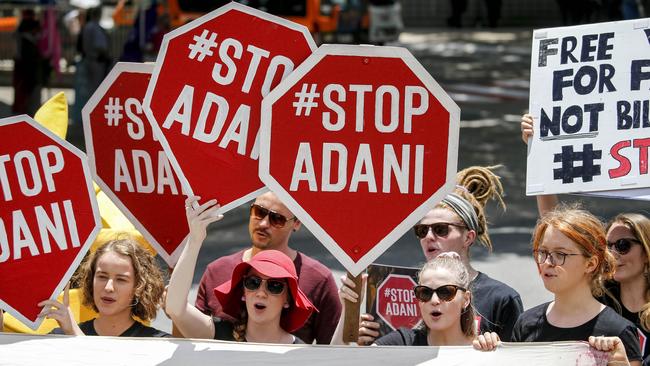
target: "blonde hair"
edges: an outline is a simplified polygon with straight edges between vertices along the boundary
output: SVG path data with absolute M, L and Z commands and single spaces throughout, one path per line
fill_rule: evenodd
M 502 165 L 496 165 L 487 167 L 477 166 L 472 166 L 459 171 L 456 176 L 457 183 L 468 190 L 481 205 L 483 209 L 489 200 L 496 200 L 505 211 L 506 205 L 503 199 L 504 190 L 499 176 L 492 171 L 502 167 Z
M 488 231 L 488 222 L 485 213 L 485 206 L 489 200 L 497 200 L 499 204 L 505 211 L 506 207 L 503 197 L 504 191 L 499 177 L 492 171 L 502 166 L 498 165 L 488 167 L 474 166 L 466 168 L 458 172 L 456 178 L 458 186 L 454 192 L 466 200 L 474 207 L 478 220 L 478 232 L 476 233 L 478 242 L 492 252 L 493 246 Z M 449 206 L 441 202 L 436 206 L 451 209 Z
M 616 260 L 612 254 L 607 250 L 606 235 L 602 222 L 592 214 L 585 210 L 581 209 L 579 205 L 560 205 L 554 210 L 549 212 L 539 219 L 533 234 L 533 250 L 537 251 L 543 240 L 544 234 L 549 226 L 559 231 L 577 245 L 579 249 L 586 258 L 596 257 L 598 261 L 596 268 L 592 273 L 590 284 L 591 290 L 594 297 L 600 297 L 606 294 L 604 286 L 604 281 L 612 279 L 615 268 Z
M 613 218 L 607 225 L 606 232 L 610 229 L 613 224 L 618 223 L 622 224 L 630 230 L 634 236 L 640 243 L 648 261 L 650 264 L 650 219 L 642 214 L 634 213 L 622 213 Z M 648 264 L 646 264 L 644 275 L 646 284 L 645 295 L 646 303 L 639 312 L 640 325 L 646 332 L 650 330 L 650 300 L 650 274 L 648 271 Z M 619 312 L 621 310 L 617 300 L 615 299 L 616 302 L 619 307 Z
M 455 285 L 465 288 L 469 293 L 469 288 L 471 280 L 467 269 L 460 259 L 451 256 L 441 255 L 427 262 L 420 270 L 418 276 L 420 280 L 424 271 L 443 269 L 451 273 L 455 281 Z M 471 299 L 471 292 L 470 295 L 470 304 L 462 311 L 460 321 L 461 329 L 464 334 L 469 337 L 473 337 L 476 336 L 476 330 L 475 313 Z M 422 321 L 422 327 L 428 329 Z M 419 279 L 419 284 L 421 284 Z
M 129 237 L 112 240 L 102 245 L 94 252 L 90 254 L 82 264 L 77 277 L 82 290 L 83 304 L 98 313 L 98 308 L 94 302 L 93 287 L 97 263 L 100 257 L 106 253 L 113 252 L 129 258 L 134 270 L 134 300 L 135 304 L 131 309 L 131 314 L 145 321 L 155 319 L 158 308 L 162 305 L 164 289 L 164 282 L 162 274 L 153 256 L 133 239 Z

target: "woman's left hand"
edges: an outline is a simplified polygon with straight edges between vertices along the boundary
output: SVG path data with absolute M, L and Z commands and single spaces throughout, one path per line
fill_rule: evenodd
M 630 365 L 623 343 L 619 337 L 615 337 L 597 336 L 599 337 L 589 336 L 589 342 L 590 346 L 598 350 L 610 353 L 609 354 L 608 365 Z
M 476 350 L 487 351 L 494 351 L 501 342 L 499 337 L 497 333 L 493 332 L 485 332 L 485 333 L 476 337 L 473 341 L 473 346 Z

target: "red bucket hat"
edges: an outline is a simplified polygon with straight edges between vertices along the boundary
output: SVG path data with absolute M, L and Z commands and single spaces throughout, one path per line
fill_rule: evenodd
M 249 262 L 241 262 L 234 268 L 231 280 L 224 283 L 214 289 L 214 293 L 222 306 L 225 313 L 235 318 L 239 318 L 242 307 L 243 286 L 242 281 L 246 273 L 252 268 L 269 278 L 286 279 L 291 293 L 292 302 L 281 316 L 280 325 L 286 332 L 292 332 L 300 328 L 307 320 L 313 311 L 318 311 L 298 286 L 297 276 L 295 266 L 288 256 L 278 250 L 263 250 L 252 258 Z

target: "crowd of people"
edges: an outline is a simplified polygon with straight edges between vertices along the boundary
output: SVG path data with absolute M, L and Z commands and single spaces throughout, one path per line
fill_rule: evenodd
M 638 213 L 622 213 L 605 225 L 592 214 L 579 207 L 560 204 L 556 196 L 538 196 L 539 218 L 532 237 L 532 253 L 545 288 L 553 294 L 553 300 L 524 311 L 520 296 L 513 288 L 475 269 L 470 260 L 470 249 L 474 244 L 493 250 L 484 206 L 490 200 L 495 200 L 505 207 L 500 179 L 493 171 L 498 167 L 472 167 L 458 172 L 456 189 L 428 212 L 413 228 L 414 237 L 419 240 L 425 263 L 420 270 L 418 284 L 413 290 L 423 320 L 413 329 L 402 328 L 387 334 L 380 334 L 380 326 L 370 314 L 361 314 L 357 345 L 396 345 L 419 346 L 471 345 L 481 351 L 495 350 L 501 341 L 523 342 L 585 341 L 595 348 L 609 353 L 610 364 L 649 365 L 647 338 L 650 324 L 650 219 Z M 339 289 L 330 270 L 316 260 L 290 247 L 291 234 L 301 229 L 301 223 L 273 192 L 261 194 L 251 205 L 249 220 L 251 247 L 211 262 L 202 276 L 195 304 L 187 301 L 199 252 L 207 236 L 207 226 L 221 219 L 217 200 L 201 202 L 199 197 L 189 197 L 185 203 L 190 235 L 165 291 L 163 277 L 152 255 L 130 238 L 119 238 L 105 244 L 88 256 L 76 275 L 84 304 L 98 313 L 95 319 L 77 324 L 68 305 L 67 288 L 62 301 L 46 300 L 39 304 L 44 309 L 41 316 L 57 320 L 59 326 L 53 334 L 152 337 L 171 337 L 168 333 L 146 326 L 161 306 L 172 320 L 178 337 L 219 339 L 229 341 L 292 344 L 345 344 L 342 337 L 345 299 L 354 302 L 361 300 L 351 279 L 344 275 Z M 521 124 L 523 141 L 528 141 L 532 133 L 533 116 L 523 115 Z
M 531 251 L 544 287 L 553 294 L 553 300 L 525 310 L 520 296 L 511 286 L 473 268 L 470 252 L 474 244 L 493 250 L 485 208 L 488 201 L 495 200 L 504 208 L 503 189 L 495 167 L 471 167 L 457 173 L 456 189 L 429 211 L 413 228 L 414 241 L 419 241 L 423 262 L 413 294 L 417 300 L 422 320 L 414 329 L 401 328 L 387 334 L 381 334 L 379 322 L 370 314 L 360 314 L 358 346 L 448 346 L 471 345 L 479 351 L 492 351 L 502 342 L 533 342 L 586 341 L 594 348 L 609 353 L 609 364 L 650 365 L 650 342 L 643 342 L 650 334 L 650 218 L 638 213 L 621 213 L 606 224 L 582 207 L 562 204 L 556 196 L 537 196 L 539 218 L 533 232 Z M 187 197 L 185 208 L 190 234 L 166 289 L 164 277 L 151 254 L 131 238 L 118 238 L 99 247 L 86 258 L 76 274 L 75 281 L 79 286 L 83 304 L 98 313 L 94 319 L 77 324 L 70 309 L 67 287 L 62 301 L 46 300 L 38 304 L 43 308 L 42 317 L 55 319 L 59 326 L 53 334 L 134 337 L 172 337 L 169 333 L 147 326 L 161 307 L 172 320 L 178 337 L 215 339 L 228 341 L 288 344 L 345 344 L 342 335 L 345 301 L 361 302 L 354 282 L 345 275 L 338 286 L 329 267 L 290 247 L 291 235 L 301 229 L 301 222 L 273 192 L 267 192 L 256 198 L 249 210 L 250 247 L 215 260 L 208 265 L 201 279 L 195 304 L 187 301 L 200 250 L 207 237 L 207 226 L 222 219 L 217 200 L 201 201 L 201 197 Z M 81 38 L 86 57 L 97 61 L 95 75 L 106 73 L 106 54 L 90 52 L 91 47 L 104 43 L 105 37 L 94 13 L 90 12 L 85 37 Z M 533 116 L 523 115 L 521 122 L 522 140 L 527 143 L 533 133 Z M 23 49 L 27 50 L 37 26 L 26 22 Z

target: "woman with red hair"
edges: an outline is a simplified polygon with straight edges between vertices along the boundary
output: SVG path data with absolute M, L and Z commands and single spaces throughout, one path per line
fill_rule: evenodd
M 616 261 L 612 254 L 608 251 L 604 227 L 598 219 L 588 212 L 577 208 L 561 207 L 545 214 L 538 222 L 533 235 L 533 252 L 540 276 L 546 289 L 554 294 L 554 300 L 537 306 L 526 311 L 519 318 L 513 329 L 512 341 L 520 342 L 588 341 L 592 346 L 600 350 L 610 352 L 609 365 L 620 364 L 640 365 L 641 353 L 635 325 L 623 318 L 612 309 L 599 302 L 596 298 L 603 295 L 605 291 L 602 283 L 613 276 Z

